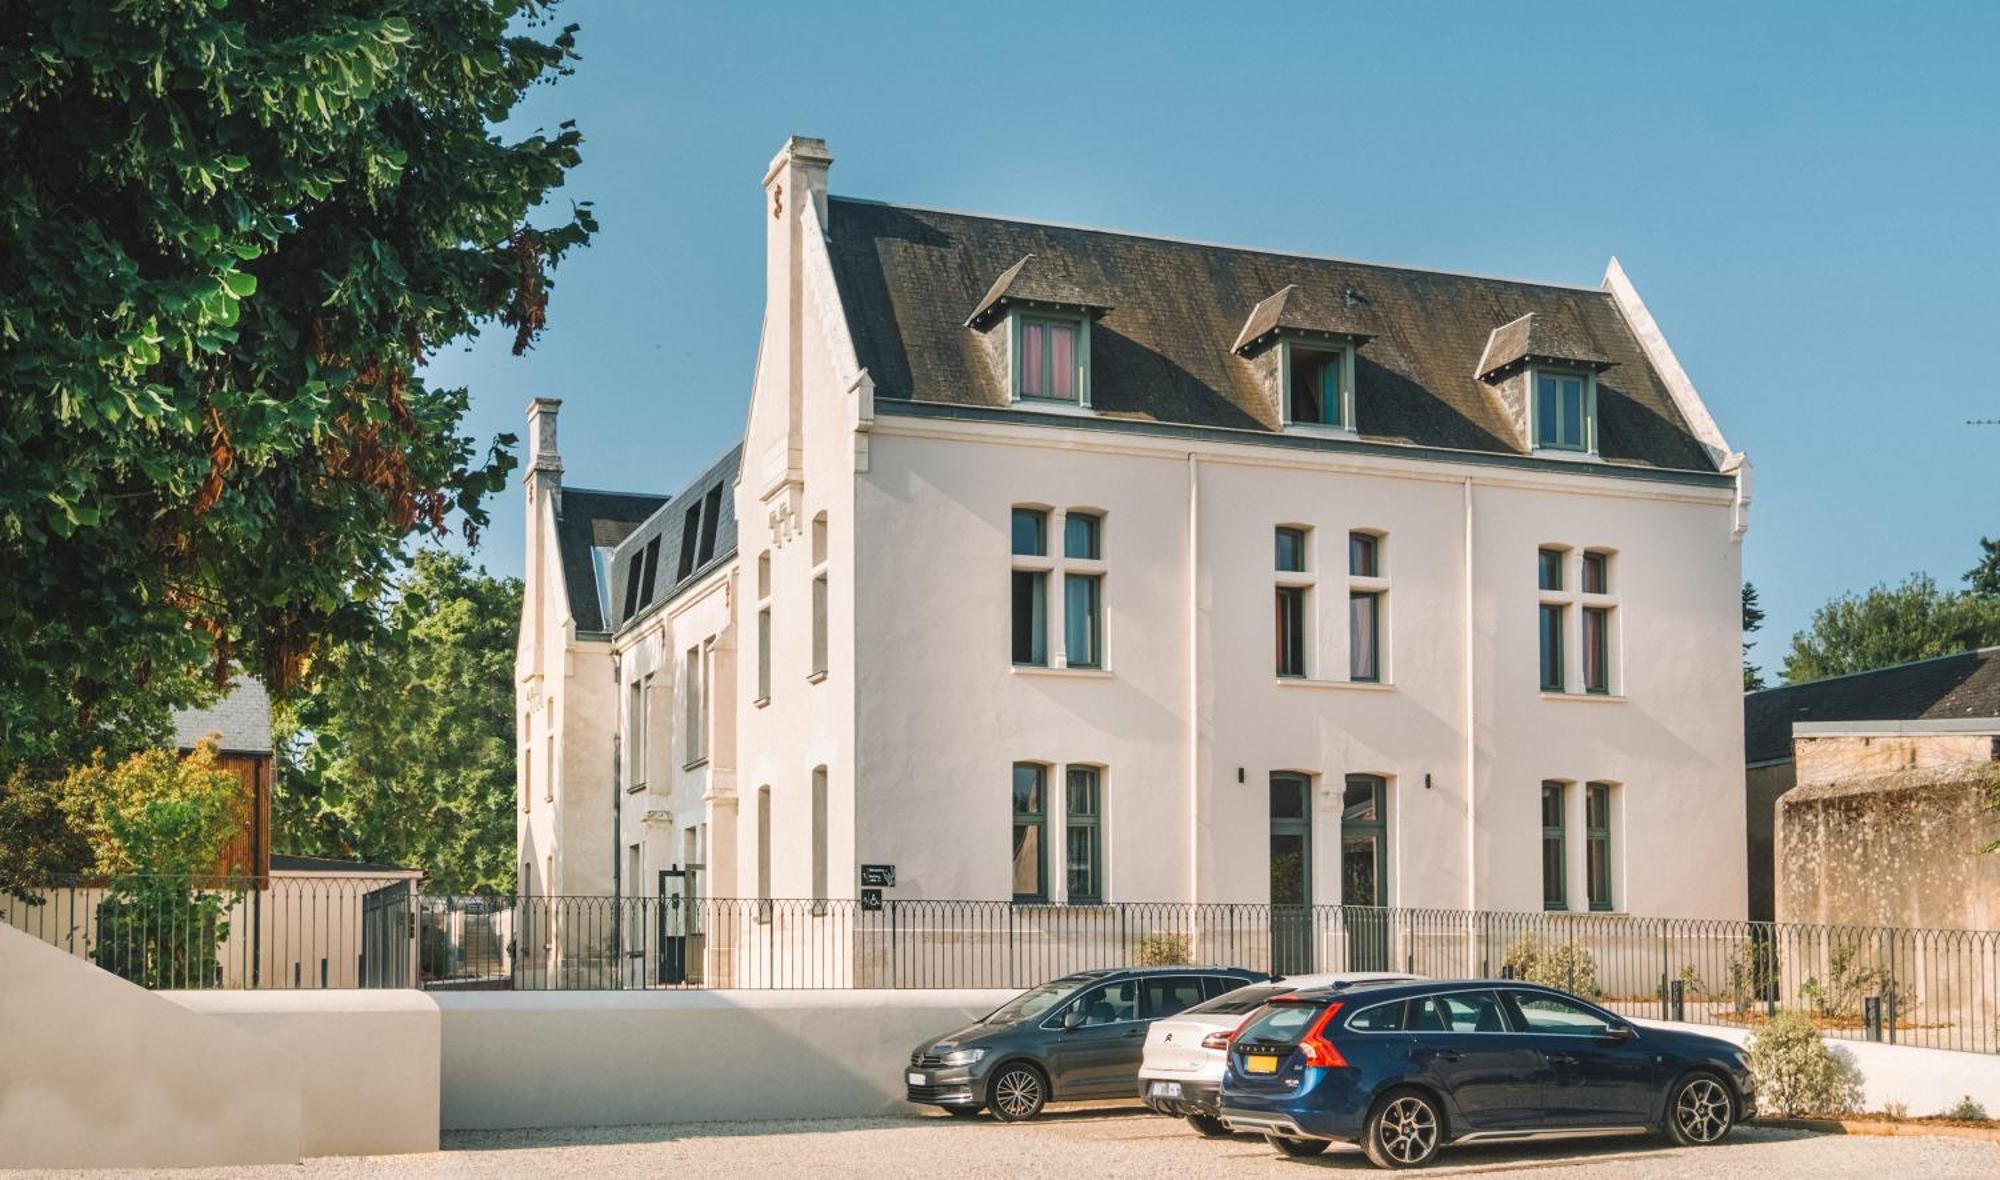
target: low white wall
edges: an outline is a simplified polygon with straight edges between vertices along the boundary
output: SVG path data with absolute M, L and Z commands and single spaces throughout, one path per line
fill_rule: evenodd
M 296 1163 L 302 1145 L 301 1074 L 298 1061 L 257 1037 L 179 1006 L 19 930 L 0 924 L 0 1168 L 170 1167 Z
M 902 1096 L 908 1056 L 920 1041 L 956 1029 L 1006 1001 L 1014 992 L 979 990 L 818 990 L 646 992 L 434 992 L 443 1027 L 442 1118 L 446 1130 L 871 1116 L 913 1112 Z
M 436 1151 L 440 1140 L 441 1022 L 437 1005 L 428 994 L 417 990 L 218 991 L 161 992 L 173 1002 L 257 1037 L 297 1060 L 301 1079 L 301 1154 L 307 1156 L 389 1154 Z
M 1969 1095 L 1991 1112 L 2000 1111 L 2000 1055 L 1963 1052 L 1871 1042 L 1828 1039 L 1825 1044 L 1851 1060 L 1862 1075 L 1865 1111 L 1880 1111 L 1892 1103 L 1904 1104 L 1911 1116 L 1938 1115 Z M 1744 1045 L 1749 1041 L 1753 1030 L 1637 1019 L 1637 1024 L 1689 1031 Z

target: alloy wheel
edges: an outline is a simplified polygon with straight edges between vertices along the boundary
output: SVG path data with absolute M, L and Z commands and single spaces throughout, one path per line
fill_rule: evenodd
M 1415 1164 L 1427 1159 L 1436 1148 L 1438 1137 L 1438 1121 L 1436 1113 L 1426 1101 L 1414 1095 L 1404 1095 L 1393 1100 L 1383 1112 L 1377 1126 L 1377 1134 L 1382 1150 L 1399 1164 Z
M 1731 1100 L 1719 1082 L 1707 1077 L 1696 1077 L 1683 1086 L 1677 1099 L 1674 1114 L 1677 1128 L 1688 1142 L 1704 1144 L 1717 1141 L 1728 1131 L 1731 1124 Z
M 1040 1109 L 1044 1102 L 1043 1084 L 1039 1076 L 1032 1070 L 1021 1066 L 1006 1071 L 995 1081 L 990 1105 L 996 1114 L 1006 1120 L 1021 1120 L 1032 1118 Z

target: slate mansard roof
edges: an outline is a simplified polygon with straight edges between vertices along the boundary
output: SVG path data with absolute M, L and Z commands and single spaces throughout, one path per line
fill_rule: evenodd
M 559 555 L 572 618 L 579 632 L 603 633 L 611 629 L 602 614 L 593 549 L 615 547 L 667 501 L 667 496 L 609 492 L 580 488 L 563 488 L 556 524 Z
M 680 491 L 670 497 L 620 543 L 609 561 L 609 584 L 612 615 L 607 630 L 616 631 L 730 559 L 736 553 L 737 535 L 733 488 L 742 450 L 739 442 Z
M 1477 372 L 1495 330 L 1534 315 L 1515 331 L 1555 337 L 1603 372 L 1598 376 L 1599 454 L 1609 463 L 1695 473 L 1718 470 L 1607 291 L 1442 273 L 992 218 L 835 197 L 828 200 L 829 253 L 860 364 L 870 372 L 878 399 L 999 408 L 1009 406 L 1008 375 L 977 325 L 968 326 L 976 311 L 1031 287 L 1101 311 L 1091 331 L 1091 405 L 1099 417 L 1279 433 L 1277 399 L 1253 361 L 1234 351 L 1261 304 L 1264 318 L 1281 329 L 1303 309 L 1301 324 L 1368 338 L 1356 351 L 1356 427 L 1362 440 L 1508 455 L 1526 452 L 1501 396 Z M 1266 303 L 1288 287 L 1297 288 L 1274 306 Z
M 1750 693 L 1745 696 L 1745 730 L 1746 762 L 1755 764 L 1791 758 L 1794 722 L 1865 721 L 1901 721 L 2000 718 L 2000 646 Z

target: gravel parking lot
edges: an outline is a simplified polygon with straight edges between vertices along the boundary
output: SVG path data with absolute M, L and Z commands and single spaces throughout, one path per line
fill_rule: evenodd
M 1023 1127 L 937 1117 L 780 1123 L 742 1123 L 452 1135 L 438 1155 L 318 1159 L 297 1168 L 197 1170 L 171 1173 L 175 1180 L 241 1180 L 264 1175 L 319 1180 L 384 1177 L 724 1177 L 735 1180 L 774 1175 L 975 1177 L 1222 1176 L 1303 1177 L 1315 1174 L 1375 1174 L 1358 1151 L 1337 1148 L 1316 1160 L 1282 1159 L 1255 1137 L 1202 1141 L 1180 1122 L 1130 1110 L 1060 1111 Z M 1992 1177 L 2000 1174 L 2000 1144 L 1955 1139 L 1845 1137 L 1754 1127 L 1738 1130 L 1724 1146 L 1697 1150 L 1668 1148 L 1656 1140 L 1635 1138 L 1448 1150 L 1427 1176 L 1493 1172 L 1673 1180 L 1744 1177 Z M 98 1178 L 140 1173 L 65 1173 Z

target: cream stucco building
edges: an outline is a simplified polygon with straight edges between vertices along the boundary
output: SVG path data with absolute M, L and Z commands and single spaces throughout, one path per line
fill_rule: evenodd
M 1742 917 L 1746 897 L 1738 592 L 1750 480 L 1616 261 L 1597 287 L 1498 280 L 830 198 L 826 144 L 794 137 L 762 182 L 768 301 L 743 440 L 666 499 L 564 488 L 552 400 L 530 408 L 528 588 L 519 662 L 522 885 L 529 893 L 854 898 L 861 864 L 895 865 L 893 896 L 1035 902 L 1227 901 Z

